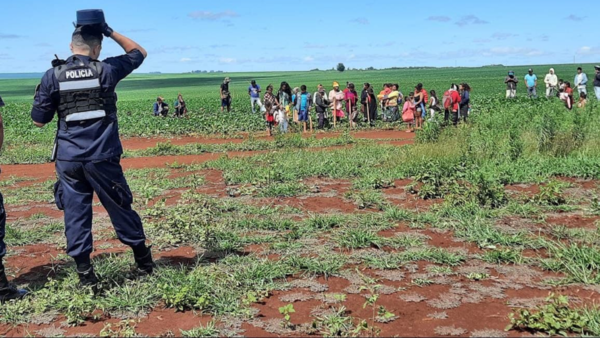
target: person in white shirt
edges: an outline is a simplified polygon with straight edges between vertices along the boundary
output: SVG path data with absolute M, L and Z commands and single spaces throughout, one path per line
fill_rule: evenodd
M 574 80 L 574 84 L 577 89 L 579 93 L 579 94 L 584 93 L 587 95 L 587 84 L 588 80 L 587 75 L 583 72 L 581 67 L 578 67 L 577 70 L 577 75 L 576 75 Z
M 550 68 L 549 72 L 550 73 L 545 76 L 545 80 L 544 81 L 546 85 L 546 97 L 548 98 L 552 96 L 556 96 L 557 93 L 558 79 L 555 73 L 553 68 Z

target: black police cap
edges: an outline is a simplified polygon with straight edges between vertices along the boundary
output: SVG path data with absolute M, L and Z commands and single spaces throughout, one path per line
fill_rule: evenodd
M 102 9 L 88 9 L 82 10 L 77 11 L 77 26 L 104 24 L 105 22 L 105 17 Z

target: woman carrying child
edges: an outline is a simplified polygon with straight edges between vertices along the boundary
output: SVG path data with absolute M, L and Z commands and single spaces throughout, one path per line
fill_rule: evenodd
M 270 83 L 267 87 L 264 97 L 265 104 L 264 104 L 266 111 L 265 116 L 267 128 L 267 133 L 269 137 L 272 136 L 272 128 L 275 123 L 275 119 L 274 115 L 275 111 L 280 107 L 276 98 L 273 94 L 273 87 Z

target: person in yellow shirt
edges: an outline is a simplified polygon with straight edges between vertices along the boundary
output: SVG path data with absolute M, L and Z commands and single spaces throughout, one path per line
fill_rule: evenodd
M 390 88 L 391 91 L 387 95 L 383 95 L 381 99 L 385 101 L 385 105 L 384 109 L 383 120 L 387 122 L 392 122 L 398 120 L 400 116 L 399 112 L 398 103 L 401 98 L 401 94 L 398 89 L 400 85 L 396 84 L 392 84 Z

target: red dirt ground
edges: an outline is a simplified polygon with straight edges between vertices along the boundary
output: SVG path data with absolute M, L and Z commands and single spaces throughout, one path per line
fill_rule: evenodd
M 456 308 L 445 310 L 435 309 L 424 302 L 408 302 L 397 297 L 404 293 L 417 293 L 430 300 L 449 293 L 451 285 L 432 285 L 422 288 L 411 284 L 411 273 L 406 272 L 406 277 L 401 281 L 382 280 L 378 283 L 398 289 L 394 294 L 381 296 L 377 303 L 398 316 L 396 320 L 388 324 L 374 323 L 381 331 L 380 336 L 435 336 L 435 328 L 441 326 L 452 326 L 465 329 L 469 335 L 475 330 L 488 329 L 503 330 L 508 323 L 507 315 L 512 310 L 507 304 L 507 299 L 546 297 L 550 291 L 527 287 L 520 290 L 505 289 L 505 299 L 483 298 L 479 304 L 465 303 Z M 316 195 L 303 198 L 285 198 L 270 202 L 279 205 L 286 205 L 317 213 L 335 212 L 350 213 L 359 212 L 355 205 L 344 199 L 344 194 L 351 186 L 350 182 L 314 179 L 304 180 L 307 185 L 318 185 L 321 189 Z M 16 254 L 6 257 L 6 264 L 17 283 L 28 283 L 42 280 L 51 273 L 52 259 L 64 252 L 53 245 L 41 244 L 12 248 Z M 152 336 L 165 335 L 169 332 L 180 336 L 180 329 L 187 330 L 209 322 L 213 318 L 188 311 L 179 313 L 159 306 L 136 324 L 136 333 Z M 397 232 L 418 232 L 429 237 L 425 242 L 429 245 L 454 250 L 459 249 L 466 250 L 471 255 L 479 254 L 483 251 L 473 244 L 454 241 L 452 232 L 440 233 L 429 230 L 412 230 L 405 224 L 399 224 L 397 228 L 381 232 L 380 236 L 391 237 Z M 193 164 L 217 159 L 224 154 L 203 154 L 187 156 L 172 156 L 122 159 L 124 170 L 142 168 L 165 167 L 167 163 Z M 126 149 L 135 150 L 153 147 L 160 142 L 170 142 L 174 144 L 243 142 L 248 136 L 240 135 L 245 138 L 226 139 L 195 137 L 135 139 L 129 139 L 122 141 Z M 382 190 L 389 202 L 409 209 L 426 210 L 439 201 L 424 201 L 406 192 L 405 187 L 411 180 L 400 180 L 395 182 L 397 187 Z M 55 178 L 54 164 L 3 166 L 3 174 L 7 176 L 29 177 L 37 181 Z M 316 296 L 320 294 L 297 288 L 292 290 L 274 292 L 264 303 L 255 305 L 259 311 L 258 320 L 282 319 L 278 309 L 287 303 L 280 300 L 279 296 L 301 292 Z M 385 143 L 401 146 L 412 143 L 415 135 L 399 131 L 390 130 L 386 131 L 364 131 L 351 133 L 357 138 L 380 140 Z M 192 264 L 198 255 L 193 247 L 181 247 L 173 250 L 155 252 L 156 259 L 171 264 Z M 364 307 L 366 290 L 359 294 L 348 294 L 344 305 L 354 319 L 366 319 L 371 326 L 372 309 Z M 206 184 L 200 188 L 200 192 L 221 197 L 226 197 L 226 187 L 220 172 L 215 170 L 205 170 L 197 173 L 206 177 Z M 314 318 L 310 312 L 324 302 L 313 299 L 294 303 L 295 311 L 291 320 L 293 324 L 310 323 Z M 63 215 L 51 204 L 40 206 L 32 205 L 29 210 L 11 212 L 8 205 L 9 220 L 25 218 L 38 212 L 59 220 Z M 0 334 L 12 337 L 34 334 L 38 330 L 54 325 L 59 328 L 62 318 L 49 325 L 28 325 L 18 326 L 0 325 Z M 107 323 L 118 323 L 118 319 L 105 319 L 98 322 L 88 322 L 79 327 L 65 328 L 64 335 L 98 335 Z M 548 223 L 579 227 L 593 228 L 598 219 L 571 215 L 563 217 L 548 218 Z M 334 277 L 327 279 L 320 277 L 314 281 L 328 286 L 327 293 L 344 293 L 351 284 L 347 279 Z M 587 304 L 600 300 L 598 293 L 578 288 L 562 288 L 553 290 L 582 299 Z M 93 255 L 126 251 L 117 239 L 97 240 L 96 246 L 111 245 L 106 249 L 98 249 Z M 274 337 L 278 335 L 244 322 L 242 326 L 244 336 Z M 495 280 L 506 279 L 490 268 L 491 279 L 480 284 L 490 288 Z M 522 193 L 532 193 L 536 188 L 524 187 L 507 187 L 507 189 Z M 433 319 L 427 316 L 444 310 L 449 319 Z M 595 181 L 576 182 L 585 188 L 592 189 L 597 185 Z M 472 282 L 462 275 L 454 277 L 459 284 L 467 285 Z M 167 197 L 170 203 L 176 203 L 179 192 L 171 191 Z M 257 152 L 232 152 L 227 156 L 250 156 Z M 430 263 L 417 262 L 418 273 L 423 273 Z M 262 252 L 265 245 L 252 245 L 246 250 Z M 336 137 L 337 133 L 317 134 L 317 138 Z M 364 268 L 363 273 L 376 277 L 374 270 Z M 512 330 L 508 336 L 530 336 Z M 95 207 L 95 213 L 105 213 L 101 207 Z M 291 331 L 286 335 L 297 336 L 297 332 Z M 270 259 L 277 259 L 278 255 L 269 255 Z M 296 276 L 289 281 L 303 277 Z M 268 203 L 260 199 L 259 203 Z

